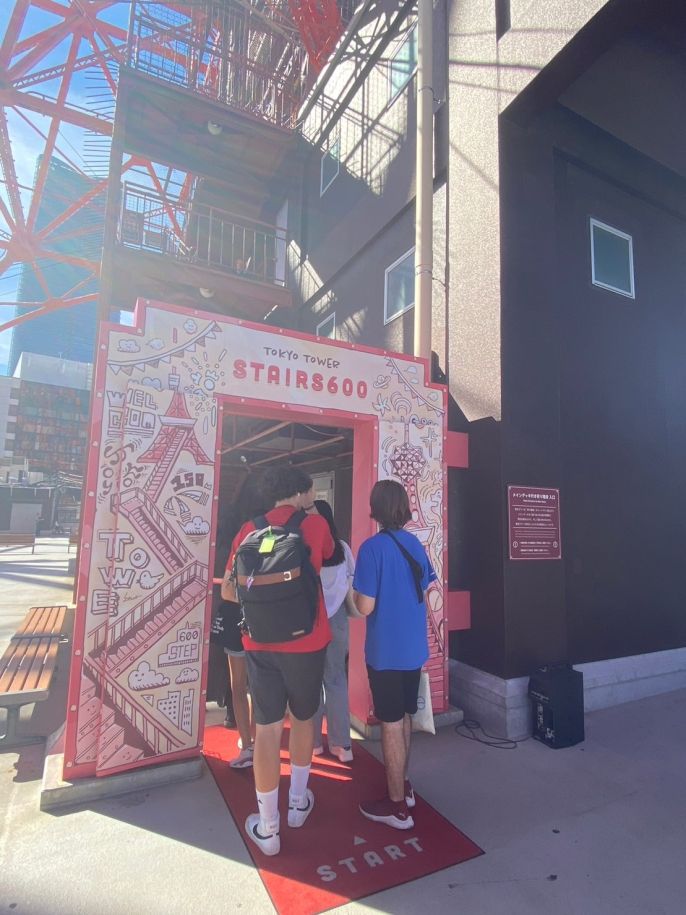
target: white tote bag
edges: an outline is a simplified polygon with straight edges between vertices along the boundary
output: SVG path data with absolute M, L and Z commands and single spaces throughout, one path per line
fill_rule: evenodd
M 424 731 L 435 735 L 435 729 L 428 672 L 422 670 L 420 680 L 417 705 L 418 705 L 417 712 L 412 718 L 412 731 Z

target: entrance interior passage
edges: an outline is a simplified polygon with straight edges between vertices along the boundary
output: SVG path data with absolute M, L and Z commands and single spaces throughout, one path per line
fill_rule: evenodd
M 350 427 L 313 425 L 309 423 L 267 419 L 238 415 L 228 406 L 224 412 L 221 450 L 221 469 L 219 491 L 219 505 L 220 527 L 224 512 L 231 511 L 241 523 L 266 508 L 260 502 L 260 479 L 265 471 L 284 462 L 302 469 L 316 481 L 315 498 L 325 498 L 336 511 L 335 519 L 341 537 L 350 543 L 353 454 L 353 431 Z

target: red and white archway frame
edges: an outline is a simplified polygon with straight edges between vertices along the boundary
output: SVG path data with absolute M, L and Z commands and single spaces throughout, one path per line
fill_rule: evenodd
M 103 324 L 100 334 L 77 591 L 77 606 L 65 745 L 65 778 L 102 775 L 199 753 L 202 745 L 211 588 L 223 414 L 232 412 L 353 428 L 353 548 L 373 532 L 368 511 L 368 493 L 376 478 L 400 478 L 410 493 L 413 519 L 410 525 L 426 546 L 439 578 L 429 595 L 430 674 L 435 712 L 448 705 L 446 516 L 447 390 L 430 382 L 425 361 L 157 303 L 139 302 L 133 328 Z M 362 654 L 363 623 L 352 624 L 351 711 L 364 724 L 372 715 Z

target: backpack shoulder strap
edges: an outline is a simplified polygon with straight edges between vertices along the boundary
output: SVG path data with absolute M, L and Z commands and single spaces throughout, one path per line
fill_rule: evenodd
M 304 551 L 303 563 L 305 568 L 307 568 L 311 575 L 319 581 L 319 576 L 311 562 L 311 549 L 305 540 L 300 530 L 302 523 L 309 514 L 303 509 L 299 509 L 292 515 L 283 527 L 286 532 L 298 534 Z
M 420 564 L 393 534 L 389 529 L 382 529 L 380 533 L 388 535 L 394 542 L 409 565 L 415 585 L 418 603 L 424 601 L 424 595 L 421 583 L 422 575 L 422 569 Z
M 307 514 L 302 508 L 293 513 L 284 526 L 284 529 L 288 531 L 298 531 L 302 523 L 307 516 Z
M 254 525 L 256 530 L 260 530 L 269 527 L 269 522 L 266 517 L 266 515 L 260 515 L 251 520 Z

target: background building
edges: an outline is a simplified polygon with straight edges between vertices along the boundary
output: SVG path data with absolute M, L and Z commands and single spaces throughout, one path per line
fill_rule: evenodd
M 20 359 L 15 377 L 0 377 L 0 444 L 2 448 L 0 463 L 0 530 L 26 530 L 33 532 L 39 519 L 41 530 L 51 530 L 57 526 L 68 532 L 77 529 L 85 464 L 92 370 L 90 365 L 25 352 Z
M 24 381 L 50 385 L 57 385 L 64 388 L 72 388 L 85 391 L 90 391 L 92 384 L 93 365 L 89 362 L 82 362 L 24 351 L 20 357 L 14 372 L 14 378 Z
M 26 263 L 22 267 L 19 289 L 19 300 L 29 302 L 43 302 L 46 297 L 42 280 L 48 281 L 51 296 L 65 295 L 74 289 L 80 295 L 97 292 L 98 282 L 89 278 L 89 271 L 67 260 L 71 256 L 98 262 L 102 255 L 104 194 L 99 194 L 63 221 L 59 230 L 52 235 L 51 250 L 62 256 L 61 260 L 43 258 L 38 261 L 38 272 Z M 97 308 L 94 302 L 43 314 L 12 329 L 8 373 L 12 375 L 23 352 L 28 352 L 84 362 L 92 362 L 97 322 Z M 36 230 L 44 228 L 63 215 L 68 204 L 91 190 L 95 182 L 54 156 L 50 162 L 36 220 Z M 42 160 L 38 158 L 37 171 Z
M 8 425 L 8 431 L 14 434 L 13 445 L 13 459 L 15 463 L 24 461 L 30 473 L 41 473 L 45 475 L 64 473 L 82 476 L 84 467 L 90 392 L 60 385 L 20 381 L 17 393 L 16 420 Z
M 434 189 L 432 350 L 452 392 L 452 428 L 470 433 L 470 470 L 451 473 L 449 549 L 451 582 L 471 593 L 472 628 L 451 636 L 454 700 L 486 725 L 519 737 L 528 731 L 527 677 L 540 665 L 571 662 L 586 671 L 588 708 L 683 685 L 686 680 L 686 622 L 682 611 L 686 440 L 684 269 L 686 234 L 686 162 L 683 141 L 675 130 L 686 71 L 684 5 L 672 2 L 493 3 L 464 1 L 434 4 Z M 389 349 L 411 350 L 413 344 L 416 39 L 412 12 L 391 36 L 386 29 L 372 66 L 354 55 L 355 37 L 346 35 L 349 51 L 302 121 L 303 187 L 292 199 L 291 262 L 302 328 Z M 512 560 L 508 519 L 508 485 L 547 487 L 560 490 L 562 560 Z M 376 26 L 369 20 L 358 43 L 369 49 Z

